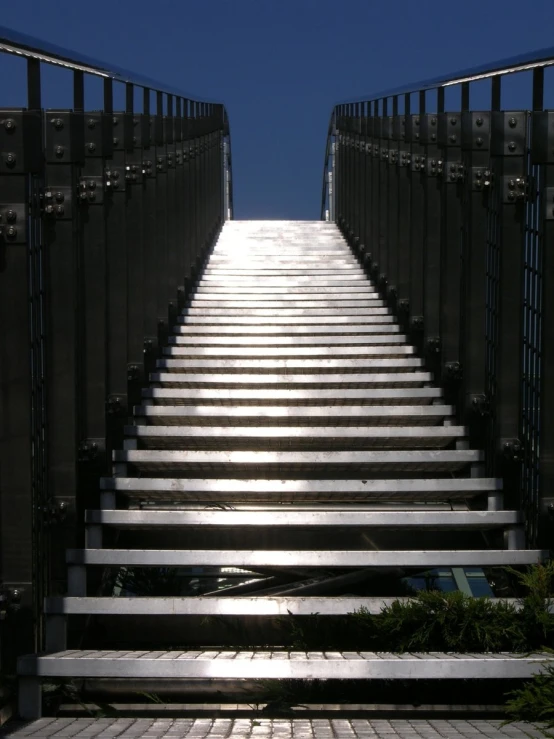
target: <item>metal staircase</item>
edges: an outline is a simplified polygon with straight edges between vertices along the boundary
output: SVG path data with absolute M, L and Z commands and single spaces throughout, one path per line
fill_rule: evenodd
M 239 689 L 253 680 L 302 679 L 384 680 L 522 678 L 540 672 L 537 655 L 483 654 L 403 654 L 352 652 L 296 652 L 268 642 L 263 620 L 277 615 L 346 614 L 363 606 L 375 613 L 392 600 L 386 583 L 434 568 L 462 568 L 532 564 L 548 553 L 523 548 L 521 513 L 503 509 L 501 483 L 483 476 L 483 452 L 469 448 L 465 427 L 458 425 L 453 412 L 334 224 L 322 222 L 231 222 L 226 223 L 143 397 L 126 432 L 125 448 L 115 453 L 113 477 L 102 481 L 100 510 L 86 511 L 86 548 L 67 551 L 68 595 L 46 599 L 48 653 L 20 658 L 20 716 L 30 719 L 41 716 L 41 681 L 54 679 L 103 680 L 125 686 L 148 684 L 150 690 L 198 690 L 215 682 Z M 198 594 L 97 594 L 103 569 L 152 568 L 180 573 L 190 589 L 193 579 Z M 232 648 L 227 631 L 213 622 L 204 629 L 198 620 L 205 616 L 243 618 L 247 630 L 255 619 L 262 636 L 249 635 L 251 648 Z M 84 648 L 75 633 L 86 616 L 105 626 L 95 649 Z

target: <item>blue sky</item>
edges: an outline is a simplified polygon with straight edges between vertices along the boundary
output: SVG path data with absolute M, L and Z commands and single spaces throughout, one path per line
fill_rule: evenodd
M 554 46 L 554 0 L 465 0 L 462 4 L 432 0 L 398 0 L 386 3 L 375 0 L 250 0 L 95 0 L 91 3 L 77 0 L 20 0 L 2 3 L 2 24 L 147 75 L 204 97 L 225 100 L 231 120 L 236 218 L 318 219 L 323 155 L 329 115 L 334 102 L 540 47 Z M 1 106 L 21 104 L 22 63 L 3 56 L 0 60 L 3 91 Z M 67 72 L 51 71 L 44 75 L 44 102 L 47 107 L 71 106 Z M 513 106 L 518 83 L 508 82 L 505 107 Z M 529 105 L 523 97 L 520 106 Z

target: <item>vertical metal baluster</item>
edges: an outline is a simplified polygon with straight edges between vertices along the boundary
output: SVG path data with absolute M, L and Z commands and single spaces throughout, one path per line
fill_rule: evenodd
M 479 449 L 485 445 L 488 410 L 488 403 L 485 395 L 486 339 L 484 328 L 486 315 L 487 226 L 489 201 L 491 188 L 490 159 L 490 110 L 472 111 L 463 105 L 462 116 L 462 155 L 465 173 L 463 213 L 463 250 L 462 335 L 461 358 L 463 375 L 462 384 L 462 420 L 469 425 L 471 445 Z
M 399 142 L 396 135 L 395 124 L 398 117 L 398 96 L 392 96 L 392 115 L 386 116 L 386 135 L 388 139 L 388 154 L 387 158 L 388 170 L 388 246 L 387 250 L 388 256 L 387 272 L 388 276 L 387 301 L 392 310 L 396 312 L 398 292 L 398 283 L 399 209 L 398 191 L 399 181 L 397 163 L 399 148 Z
M 406 137 L 410 145 L 410 158 L 409 173 L 411 186 L 410 191 L 410 208 L 411 212 L 410 229 L 410 289 L 409 294 L 411 339 L 421 353 L 423 348 L 424 326 L 424 279 L 425 221 L 424 217 L 425 199 L 425 180 L 421 170 L 421 161 L 424 149 L 421 140 L 421 119 L 425 112 L 425 91 L 419 94 L 418 114 L 408 113 L 406 121 L 407 128 Z
M 58 527 L 56 537 L 51 537 L 52 557 L 51 583 L 56 592 L 64 591 L 66 578 L 65 549 L 83 541 L 82 522 L 75 518 L 77 487 L 79 415 L 82 398 L 82 369 L 78 363 L 82 338 L 75 308 L 79 303 L 79 270 L 81 199 L 88 197 L 85 191 L 78 191 L 79 176 L 85 160 L 84 95 L 84 74 L 77 70 L 73 75 L 74 110 L 49 110 L 45 112 L 45 179 L 43 237 L 43 291 L 45 298 L 45 345 L 46 407 L 51 417 L 64 419 L 64 423 L 49 423 L 47 435 L 48 455 L 48 485 L 55 497 L 52 507 L 62 513 L 63 525 Z
M 79 473 L 77 517 L 83 521 L 84 509 L 97 506 L 99 477 L 106 471 L 106 441 L 107 317 L 106 209 L 112 194 L 106 189 L 105 162 L 113 157 L 113 84 L 111 78 L 105 78 L 103 83 L 104 97 L 104 112 L 87 112 L 85 119 L 85 161 L 80 180 L 81 205 L 80 218 L 81 241 L 80 245 L 79 284 L 77 309 L 81 367 L 79 392 L 81 403 L 79 422 Z
M 440 322 L 441 354 L 442 361 L 441 376 L 446 392 L 446 400 L 458 407 L 462 372 L 460 348 L 460 341 L 462 241 L 462 198 L 464 175 L 461 152 L 462 112 L 454 111 L 439 114 L 439 142 L 442 152 L 443 166 L 440 223 L 441 228 L 440 277 Z
M 523 484 L 523 508 L 526 516 L 527 546 L 551 547 L 554 531 L 554 460 L 553 397 L 552 378 L 554 374 L 554 263 L 551 246 L 554 241 L 554 111 L 544 111 L 544 69 L 538 68 L 533 71 L 533 106 L 531 140 L 531 158 L 534 173 L 538 179 L 538 192 L 533 194 L 531 232 L 528 236 L 525 270 L 525 350 L 527 361 L 524 367 L 525 400 L 523 410 L 524 477 Z
M 410 113 L 410 97 L 407 93 L 404 97 L 404 114 L 396 116 L 394 125 L 398 149 L 397 157 L 398 197 L 398 256 L 397 289 L 397 314 L 403 330 L 409 331 L 410 293 L 411 234 L 412 199 L 411 194 L 410 165 L 411 154 L 409 144 L 407 140 L 407 124 Z
M 157 281 L 157 323 L 158 343 L 161 348 L 167 344 L 168 334 L 168 235 L 168 177 L 166 135 L 164 119 L 163 93 L 157 91 L 156 95 L 155 136 L 156 199 L 155 254 Z
M 498 294 L 492 296 L 492 317 L 489 338 L 493 361 L 489 364 L 489 390 L 494 416 L 494 430 L 493 445 L 490 451 L 490 461 L 496 474 L 502 474 L 505 482 L 504 490 L 507 506 L 519 508 L 522 446 L 519 438 L 522 406 L 523 288 L 523 261 L 526 189 L 529 185 L 527 178 L 527 112 L 493 110 L 491 122 L 491 156 L 493 164 L 495 200 L 491 223 L 489 251 L 492 257 L 489 265 L 492 287 Z

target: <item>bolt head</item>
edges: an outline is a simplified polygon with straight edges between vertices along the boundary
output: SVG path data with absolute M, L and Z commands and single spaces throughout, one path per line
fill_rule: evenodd
M 96 121 L 93 119 L 89 119 L 87 123 L 89 129 L 94 129 L 96 126 Z
M 10 226 L 7 230 L 7 232 L 6 232 L 8 237 L 13 238 L 17 235 L 17 230 L 14 226 Z
M 510 142 L 508 145 L 508 150 L 512 152 L 516 150 L 516 146 L 515 142 Z
M 6 157 L 6 163 L 9 165 L 14 165 L 16 162 L 16 158 L 15 154 L 11 153 L 8 153 Z
M 478 127 L 480 127 L 482 126 L 484 122 L 483 118 L 479 117 L 480 118 L 477 118 L 475 122 Z
M 113 139 L 113 145 L 116 146 L 119 144 L 119 138 L 115 137 Z
M 89 190 L 93 190 L 96 189 L 96 183 L 94 180 L 90 180 L 89 182 L 88 180 L 87 186 Z
M 60 158 L 63 157 L 64 153 L 64 147 L 62 146 L 56 146 L 55 149 L 55 155 Z
M 515 128 L 517 125 L 517 120 L 513 117 L 509 119 L 508 124 L 510 128 Z
M 55 212 L 57 216 L 62 216 L 64 213 L 64 209 L 63 205 L 57 205 L 55 208 Z
M 6 220 L 8 223 L 12 223 L 16 222 L 17 218 L 17 215 L 15 211 L 11 209 L 7 211 L 6 216 Z
M 56 201 L 59 203 L 60 203 L 64 202 L 65 198 L 64 194 L 61 192 L 57 192 L 55 196 Z
M 93 153 L 96 149 L 96 145 L 92 142 L 88 144 L 87 148 L 90 153 Z
M 13 132 L 15 130 L 16 126 L 15 121 L 12 119 L 6 119 L 8 120 L 4 121 L 4 126 L 5 130 L 9 132 Z

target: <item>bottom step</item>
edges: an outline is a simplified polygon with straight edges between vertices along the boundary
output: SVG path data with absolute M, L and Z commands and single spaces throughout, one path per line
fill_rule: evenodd
M 356 718 L 324 719 L 297 718 L 293 719 L 247 718 L 176 718 L 79 718 L 47 718 L 30 722 L 12 722 L 0 731 L 0 736 L 40 739 L 59 737 L 66 739 L 101 736 L 123 739 L 148 739 L 165 736 L 187 739 L 220 739 L 224 737 L 244 738 L 262 735 L 268 739 L 290 739 L 304 737 L 311 739 L 328 739 L 333 736 L 348 739 L 409 739 L 447 737 L 451 739 L 513 739 L 517 737 L 541 738 L 545 735 L 538 727 L 522 721 L 503 726 L 503 720 L 480 719 L 470 720 L 428 720 L 416 717 L 409 720 Z
M 554 664 L 554 655 L 546 653 L 498 653 L 470 654 L 434 652 L 426 653 L 259 651 L 162 651 L 155 652 L 123 651 L 68 650 L 49 654 L 23 656 L 18 660 L 18 671 L 21 676 L 44 677 L 167 679 L 191 678 L 254 679 L 514 679 L 529 678 L 542 672 L 547 664 Z

